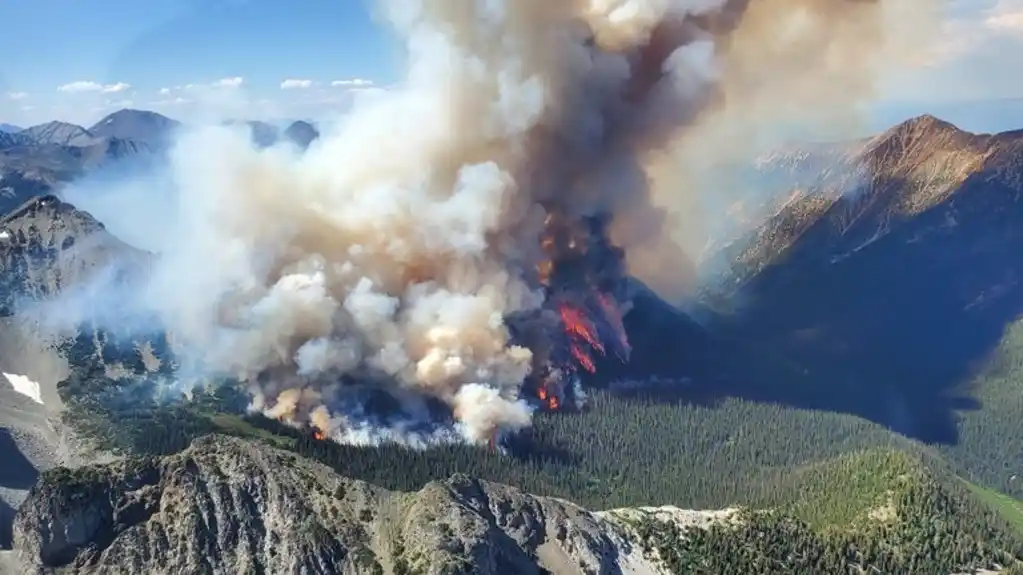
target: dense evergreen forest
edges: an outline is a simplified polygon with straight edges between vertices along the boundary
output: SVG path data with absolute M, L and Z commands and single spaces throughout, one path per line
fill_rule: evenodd
M 669 504 L 693 508 L 718 508 L 736 504 L 771 505 L 776 483 L 785 483 L 800 467 L 868 447 L 896 447 L 936 461 L 945 459 L 955 471 L 977 483 L 1011 493 L 1002 483 L 1012 484 L 1010 472 L 1023 458 L 1011 448 L 1021 416 L 1011 417 L 1020 401 L 1003 390 L 1001 400 L 987 403 L 994 415 L 987 421 L 975 412 L 964 414 L 964 445 L 929 448 L 855 416 L 730 398 L 710 405 L 689 402 L 683 392 L 670 397 L 638 393 L 625 397 L 610 391 L 592 391 L 588 407 L 579 413 L 538 413 L 532 430 L 507 441 L 508 455 L 495 454 L 486 449 L 455 445 L 419 451 L 396 446 L 356 447 L 318 441 L 306 433 L 243 411 L 248 397 L 230 382 L 215 386 L 208 392 L 195 391 L 188 400 L 162 400 L 153 393 L 167 374 L 159 373 L 114 381 L 105 376 L 102 364 L 83 362 L 59 387 L 69 423 L 102 448 L 128 453 L 161 454 L 183 449 L 194 437 L 214 431 L 256 436 L 300 451 L 336 467 L 342 473 L 395 489 L 414 489 L 429 481 L 461 472 L 488 479 L 515 484 L 535 493 L 566 497 L 593 508 Z M 140 362 L 122 354 L 118 359 L 137 372 L 145 370 Z M 1023 378 L 1014 366 L 1000 380 Z M 986 382 L 981 390 L 999 390 Z
M 671 504 L 685 507 L 714 508 L 740 503 L 757 504 L 769 502 L 775 491 L 771 483 L 784 480 L 791 468 L 872 445 L 914 447 L 880 428 L 852 417 L 812 412 L 790 413 L 782 407 L 734 401 L 714 409 L 634 398 L 623 399 L 604 392 L 592 394 L 589 408 L 581 413 L 539 414 L 532 430 L 505 441 L 506 455 L 479 446 L 443 445 L 420 451 L 395 445 L 350 446 L 314 439 L 310 434 L 256 414 L 222 413 L 221 403 L 230 401 L 230 386 L 221 386 L 212 394 L 196 393 L 187 404 L 144 407 L 137 402 L 103 401 L 90 394 L 68 394 L 65 419 L 102 449 L 139 454 L 167 454 L 184 448 L 196 436 L 215 431 L 265 439 L 331 465 L 342 474 L 393 489 L 417 489 L 427 482 L 459 472 L 520 487 L 534 493 L 564 497 L 593 508 Z M 783 441 L 791 448 L 779 449 L 775 441 Z

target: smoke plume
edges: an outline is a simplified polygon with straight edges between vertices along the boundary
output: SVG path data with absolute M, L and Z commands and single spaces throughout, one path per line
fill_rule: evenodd
M 587 347 L 627 355 L 627 342 L 613 343 L 628 303 L 620 285 L 626 269 L 669 299 L 684 296 L 692 286 L 693 270 L 685 233 L 699 227 L 698 190 L 688 189 L 678 160 L 696 148 L 709 155 L 744 143 L 741 126 L 806 111 L 811 102 L 839 111 L 870 93 L 882 59 L 892 48 L 882 2 L 846 0 L 383 0 L 380 13 L 407 44 L 408 72 L 397 86 L 362 101 L 304 154 L 284 147 L 256 150 L 239 130 L 212 126 L 185 133 L 171 153 L 171 179 L 176 207 L 133 227 L 160 233 L 159 257 L 139 306 L 157 311 L 162 323 L 205 373 L 240 379 L 252 389 L 254 407 L 272 416 L 314 427 L 339 440 L 358 434 L 360 417 L 381 397 L 428 421 L 441 405 L 456 421 L 447 431 L 471 442 L 485 442 L 498 433 L 527 427 L 548 383 L 527 384 L 548 361 L 558 363 L 542 375 L 548 380 L 569 364 L 586 366 Z M 568 337 L 528 335 L 553 330 Z M 557 393 L 571 393 L 571 380 Z

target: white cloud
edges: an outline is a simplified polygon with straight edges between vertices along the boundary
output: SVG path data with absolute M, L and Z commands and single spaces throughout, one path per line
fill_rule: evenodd
M 884 96 L 888 100 L 937 102 L 942 101 L 972 101 L 1018 97 L 1023 94 L 1023 76 L 1009 72 L 1019 70 L 1023 48 L 1023 0 L 948 0 L 943 5 L 943 19 L 940 30 L 928 39 L 927 53 L 919 68 L 901 71 L 887 79 Z
M 104 115 L 121 108 L 136 107 L 161 113 L 179 120 L 189 122 L 211 121 L 226 118 L 240 118 L 273 122 L 294 119 L 324 120 L 338 117 L 348 112 L 355 101 L 381 89 L 378 84 L 368 79 L 355 77 L 336 79 L 303 78 L 299 76 L 279 78 L 280 92 L 273 86 L 250 86 L 251 82 L 239 75 L 220 78 L 213 77 L 199 78 L 192 82 L 169 83 L 142 89 L 136 86 L 125 88 L 117 83 L 105 84 L 83 80 L 66 85 L 59 93 L 48 96 L 30 92 L 26 99 L 15 102 L 9 99 L 8 91 L 0 92 L 0 103 L 9 102 L 10 112 L 5 120 L 20 125 L 30 125 L 55 120 L 69 121 L 82 125 L 90 125 Z M 30 111 L 18 107 L 27 103 L 36 104 L 36 109 Z
M 1019 36 L 1023 36 L 1023 0 L 1000 0 L 993 8 L 986 12 L 983 22 L 984 26 L 992 31 Z
M 937 66 L 991 51 L 1007 42 L 1023 41 L 1023 0 L 992 0 L 985 6 L 971 0 L 962 0 L 951 4 L 952 13 L 944 22 L 940 35 L 935 39 L 930 66 Z
M 101 91 L 104 93 L 119 93 L 127 90 L 132 86 L 129 84 L 121 82 L 115 84 L 104 86 Z
M 352 78 L 350 79 L 336 80 L 331 82 L 331 86 L 338 87 L 361 88 L 366 88 L 371 87 L 375 84 L 370 80 L 359 78 Z
M 312 80 L 304 79 L 286 79 L 280 83 L 280 89 L 284 90 L 297 89 L 305 89 L 310 88 L 313 84 Z
M 123 82 L 119 82 L 105 85 L 94 81 L 87 81 L 84 80 L 71 82 L 57 87 L 58 92 L 73 93 L 98 92 L 103 93 L 117 93 L 125 91 L 132 87 L 131 85 Z
M 169 98 L 151 101 L 146 104 L 149 107 L 178 106 L 185 104 L 191 103 L 192 99 L 181 97 Z
M 90 92 L 102 90 L 102 85 L 96 82 L 90 81 L 77 81 L 66 84 L 57 87 L 57 91 L 62 92 L 74 93 L 83 92 Z
M 9 92 L 7 95 L 9 99 L 14 100 L 21 100 L 27 98 L 28 94 L 24 92 Z
M 207 92 L 212 90 L 233 89 L 241 88 L 244 83 L 244 78 L 239 76 L 234 77 L 226 77 L 210 82 L 191 83 L 159 88 L 158 93 L 162 96 L 169 96 L 175 93 L 188 92 L 188 93 L 203 92 Z M 166 97 L 159 101 L 169 101 Z
M 244 78 L 239 76 L 234 77 L 229 77 L 220 79 L 214 82 L 213 85 L 215 87 L 226 88 L 237 88 L 241 86 L 244 82 Z

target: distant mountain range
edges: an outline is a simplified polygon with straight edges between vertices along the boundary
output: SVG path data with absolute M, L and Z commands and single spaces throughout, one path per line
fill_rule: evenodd
M 186 124 L 151 111 L 124 109 L 108 115 L 88 128 L 61 121 L 53 121 L 23 129 L 5 124 L 0 132 L 0 213 L 8 211 L 31 197 L 48 192 L 90 170 L 117 162 L 129 161 L 139 163 L 153 161 L 169 148 L 176 132 Z M 282 140 L 291 141 L 303 149 L 320 136 L 318 130 L 307 121 L 295 121 L 283 130 L 269 123 L 254 121 L 236 121 L 229 124 L 245 124 L 251 129 L 253 141 L 264 148 Z

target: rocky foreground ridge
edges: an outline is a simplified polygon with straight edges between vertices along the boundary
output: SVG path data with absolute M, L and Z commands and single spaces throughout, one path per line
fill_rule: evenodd
M 257 442 L 213 434 L 199 439 L 183 452 L 161 459 L 135 458 L 73 471 L 59 469 L 43 474 L 19 510 L 14 527 L 14 549 L 25 573 L 144 573 L 148 574 L 331 573 L 494 573 L 662 573 L 660 569 L 630 544 L 625 528 L 613 520 L 558 499 L 533 496 L 507 486 L 455 476 L 412 493 L 391 492 L 364 482 L 343 478 L 325 466 Z

